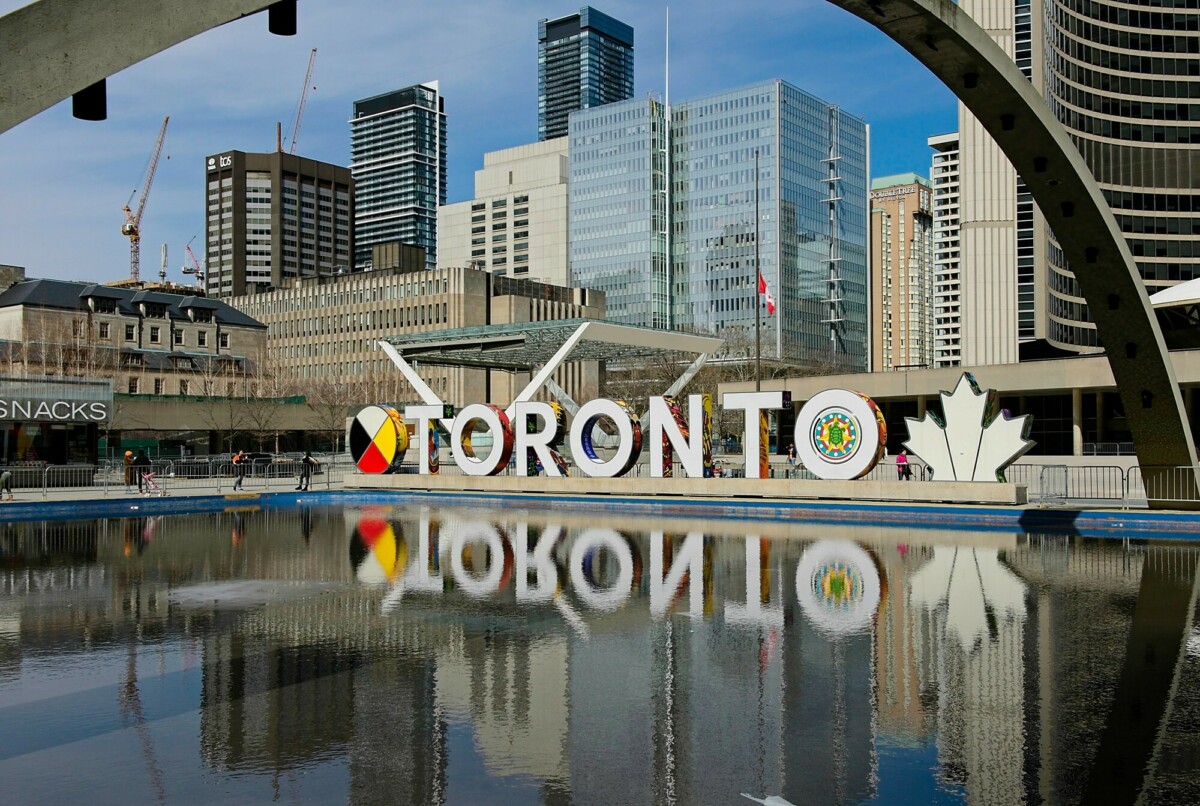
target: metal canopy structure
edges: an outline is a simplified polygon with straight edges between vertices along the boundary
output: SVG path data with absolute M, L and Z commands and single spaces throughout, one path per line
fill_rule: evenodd
M 399 336 L 385 339 L 405 361 L 429 365 L 495 369 L 517 372 L 531 372 L 550 363 L 574 336 L 574 345 L 562 360 L 577 361 L 623 361 L 678 353 L 711 355 L 722 346 L 723 339 L 606 322 L 590 319 L 573 319 L 505 325 L 470 327 L 430 333 Z

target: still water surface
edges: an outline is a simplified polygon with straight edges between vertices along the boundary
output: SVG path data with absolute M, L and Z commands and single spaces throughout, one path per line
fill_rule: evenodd
M 205 515 L 0 525 L 0 802 L 204 802 L 600 804 L 771 804 L 1200 802 L 1200 634 L 1193 631 L 1198 550 L 1187 545 L 1058 536 L 686 520 L 396 506 L 277 509 Z

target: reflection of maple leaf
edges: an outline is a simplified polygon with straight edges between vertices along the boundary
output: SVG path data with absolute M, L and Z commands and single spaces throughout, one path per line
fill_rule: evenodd
M 985 481 L 1004 481 L 1003 469 L 1028 451 L 1035 443 L 1027 438 L 1032 422 L 1030 414 L 1012 418 L 1005 412 L 997 412 L 997 400 L 994 390 L 981 391 L 970 373 L 963 373 L 953 393 L 940 392 L 945 423 L 929 411 L 923 419 L 906 418 L 910 439 L 903 445 L 932 468 L 936 480 Z

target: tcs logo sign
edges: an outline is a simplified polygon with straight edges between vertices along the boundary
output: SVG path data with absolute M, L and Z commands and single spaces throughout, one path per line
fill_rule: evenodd
M 232 155 L 223 155 L 218 157 L 210 157 L 207 161 L 207 166 L 208 170 L 215 170 L 219 168 L 227 168 L 232 166 Z

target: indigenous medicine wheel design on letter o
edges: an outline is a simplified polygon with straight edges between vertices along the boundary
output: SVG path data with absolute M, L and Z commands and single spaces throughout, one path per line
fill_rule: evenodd
M 859 478 L 868 473 L 882 457 L 886 442 L 886 426 L 880 410 L 869 397 L 849 390 L 833 389 L 818 393 L 802 407 L 796 421 L 794 439 L 798 454 L 805 467 L 821 479 L 847 480 Z
M 391 473 L 398 468 L 408 448 L 408 433 L 403 419 L 397 410 L 388 406 L 376 405 L 366 407 L 357 414 L 351 424 L 348 439 L 351 455 L 358 469 L 363 473 L 376 474 Z

